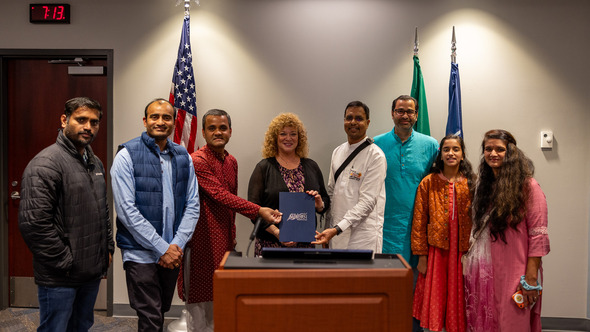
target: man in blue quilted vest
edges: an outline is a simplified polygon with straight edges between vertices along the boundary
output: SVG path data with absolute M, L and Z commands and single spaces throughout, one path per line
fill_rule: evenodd
M 193 164 L 187 150 L 183 147 L 174 143 L 168 138 L 174 129 L 175 113 L 174 107 L 165 99 L 155 99 L 146 106 L 143 121 L 146 131 L 140 136 L 121 145 L 111 168 L 112 186 L 117 216 L 117 246 L 121 249 L 130 304 L 138 316 L 138 331 L 163 331 L 164 313 L 170 309 L 184 248 L 191 237 L 199 217 L 199 206 L 198 187 Z

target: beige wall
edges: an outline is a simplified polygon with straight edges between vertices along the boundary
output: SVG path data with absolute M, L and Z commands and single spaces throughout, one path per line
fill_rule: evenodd
M 447 113 L 451 28 L 456 25 L 457 57 L 461 73 L 464 130 L 470 161 L 478 165 L 480 139 L 486 130 L 498 127 L 510 130 L 516 137 L 520 146 L 535 162 L 537 178 L 546 194 L 549 206 L 549 229 L 552 251 L 544 260 L 545 280 L 543 317 L 588 318 L 588 257 L 590 182 L 590 141 L 585 135 L 590 127 L 589 68 L 585 57 L 590 51 L 587 39 L 590 29 L 586 15 L 590 10 L 590 2 L 582 0 L 499 1 L 477 4 L 473 1 L 343 0 L 202 0 L 199 8 L 193 2 L 191 35 L 200 115 L 209 108 L 226 109 L 233 117 L 233 136 L 228 148 L 240 163 L 240 195 L 245 198 L 249 175 L 260 158 L 260 146 L 268 123 L 279 112 L 287 111 L 299 114 L 307 127 L 310 140 L 310 155 L 327 174 L 331 150 L 346 139 L 342 129 L 343 108 L 350 100 L 361 99 L 372 108 L 370 136 L 391 130 L 390 103 L 395 96 L 409 92 L 412 72 L 413 30 L 418 25 L 420 34 L 420 57 L 426 84 L 432 135 L 439 140 L 444 134 Z M 27 3 L 19 0 L 3 0 L 0 6 L 0 48 L 114 49 L 114 146 L 138 135 L 143 129 L 141 120 L 144 103 L 157 96 L 167 96 L 182 26 L 183 9 L 172 0 L 79 0 L 71 3 L 72 23 L 66 26 L 36 25 L 28 23 Z M 120 253 L 115 256 L 114 304 L 128 304 Z M 539 149 L 539 131 L 548 129 L 554 131 L 556 147 L 549 153 Z M 238 250 L 245 250 L 251 225 L 244 217 L 238 217 Z

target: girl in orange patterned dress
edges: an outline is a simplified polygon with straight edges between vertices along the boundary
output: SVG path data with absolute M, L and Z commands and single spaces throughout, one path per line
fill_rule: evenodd
M 464 332 L 466 328 L 465 319 L 465 303 L 461 257 L 469 248 L 469 238 L 471 230 L 471 190 L 474 177 L 471 165 L 465 157 L 465 146 L 462 138 L 455 135 L 447 135 L 441 141 L 438 155 L 431 173 L 422 180 L 418 188 L 415 203 L 411 239 L 412 254 L 420 256 L 417 268 L 419 273 L 414 296 L 413 309 L 413 316 L 420 321 L 420 325 L 429 331 Z

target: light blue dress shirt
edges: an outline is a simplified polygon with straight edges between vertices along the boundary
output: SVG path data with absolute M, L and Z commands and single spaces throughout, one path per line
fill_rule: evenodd
M 177 244 L 183 251 L 186 244 L 191 238 L 199 217 L 199 205 L 198 186 L 193 164 L 188 154 L 190 168 L 188 181 L 187 196 L 184 214 L 175 235 L 173 234 L 174 216 L 174 198 L 173 194 L 171 153 L 166 149 L 160 153 L 160 160 L 162 167 L 163 205 L 163 231 L 161 237 L 155 229 L 141 214 L 135 204 L 135 188 L 134 167 L 127 149 L 123 149 L 117 153 L 111 168 L 112 186 L 116 212 L 119 219 L 140 245 L 149 250 L 122 250 L 123 262 L 130 261 L 138 263 L 157 263 L 162 255 L 167 251 L 170 245 Z

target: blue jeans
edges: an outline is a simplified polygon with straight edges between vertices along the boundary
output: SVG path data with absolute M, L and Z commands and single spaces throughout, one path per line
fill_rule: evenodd
M 37 331 L 88 331 L 94 322 L 94 308 L 100 284 L 100 279 L 75 287 L 52 287 L 38 286 L 38 295 L 40 310 L 40 325 Z

